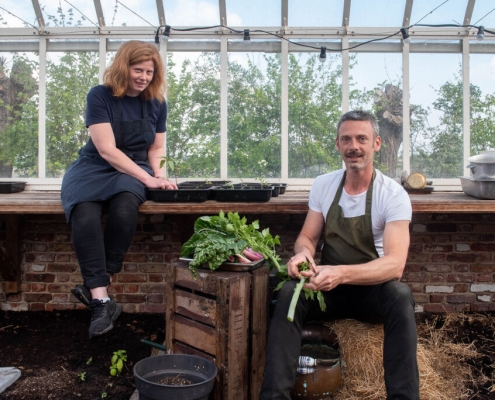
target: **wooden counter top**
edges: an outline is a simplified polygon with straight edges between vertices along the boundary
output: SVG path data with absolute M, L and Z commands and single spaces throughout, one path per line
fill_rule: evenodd
M 236 211 L 243 214 L 305 214 L 308 209 L 307 203 L 309 192 L 288 192 L 277 197 L 273 197 L 267 202 L 219 202 L 210 200 L 200 203 L 161 203 L 148 201 L 141 205 L 140 212 L 146 214 L 216 214 L 221 211 Z M 482 200 L 467 195 L 462 192 L 435 192 L 428 194 L 411 194 L 410 196 L 414 213 L 495 213 L 495 200 Z M 18 193 L 0 194 L 0 214 L 63 214 L 59 192 L 24 191 Z

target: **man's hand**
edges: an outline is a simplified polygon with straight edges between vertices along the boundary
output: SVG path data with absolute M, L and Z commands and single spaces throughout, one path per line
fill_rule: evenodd
M 324 266 L 321 265 L 317 266 L 318 270 L 317 273 L 309 274 L 309 278 L 304 286 L 307 289 L 318 291 L 329 291 L 333 289 L 337 286 L 342 283 L 342 268 L 346 267 L 341 265 L 341 266 L 326 265 Z M 300 274 L 305 274 L 306 277 L 307 272 Z
M 297 254 L 290 258 L 287 264 L 288 268 L 288 275 L 293 278 L 298 278 L 299 280 L 302 275 L 307 277 L 312 276 L 317 273 L 314 260 L 312 256 L 303 251 Z M 298 267 L 302 262 L 307 262 L 309 266 L 310 270 L 308 271 L 304 271 L 300 272 Z

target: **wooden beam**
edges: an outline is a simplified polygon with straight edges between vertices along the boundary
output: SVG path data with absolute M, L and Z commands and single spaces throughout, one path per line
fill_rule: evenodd
M 0 275 L 3 281 L 3 291 L 6 293 L 16 293 L 20 292 L 21 278 L 21 252 L 20 229 L 21 216 L 15 214 L 5 215 L 6 234 L 5 249 L 0 248 Z

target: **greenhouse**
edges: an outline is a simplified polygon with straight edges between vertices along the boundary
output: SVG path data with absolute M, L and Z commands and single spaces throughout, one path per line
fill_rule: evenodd
M 399 178 L 403 172 L 419 171 L 432 181 L 436 189 L 460 190 L 459 176 L 468 175 L 468 157 L 495 148 L 494 106 L 495 74 L 495 8 L 490 0 L 338 0 L 326 1 L 291 0 L 271 1 L 205 0 L 201 1 L 61 0 L 53 2 L 37 0 L 5 0 L 0 7 L 0 130 L 1 134 L 0 178 L 25 180 L 31 189 L 58 188 L 66 169 L 89 136 L 85 123 L 85 104 L 88 90 L 102 81 L 102 74 L 121 44 L 134 38 L 156 44 L 166 64 L 168 113 L 166 143 L 167 156 L 177 161 L 180 179 L 200 178 L 243 179 L 267 178 L 291 183 L 293 189 L 307 189 L 317 175 L 341 168 L 341 161 L 334 145 L 337 119 L 346 110 L 361 109 L 373 112 L 379 120 L 383 144 L 375 164 L 390 177 Z
M 495 391 L 495 0 L 0 0 L 0 361 L 0 399 L 212 399 L 216 400 L 331 399 L 489 400 Z

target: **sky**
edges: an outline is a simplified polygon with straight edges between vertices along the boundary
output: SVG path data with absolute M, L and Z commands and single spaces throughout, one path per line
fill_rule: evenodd
M 410 54 L 411 103 L 431 103 L 435 98 L 435 89 L 447 80 L 452 80 L 458 72 L 461 58 L 460 54 Z M 227 9 L 227 25 L 232 26 L 280 26 L 281 1 L 277 0 L 225 0 Z M 379 82 L 387 80 L 399 80 L 401 75 L 402 59 L 400 54 L 359 53 L 357 57 L 358 63 L 351 73 L 360 89 L 371 89 Z M 342 22 L 343 0 L 289 0 L 289 26 L 339 26 Z M 398 27 L 402 22 L 405 0 L 352 0 L 349 25 L 369 27 L 383 26 Z M 210 26 L 219 24 L 218 0 L 163 0 L 167 21 L 172 27 L 191 26 Z M 158 25 L 155 0 L 101 0 L 106 25 Z M 411 23 L 439 24 L 444 23 L 463 23 L 467 0 L 414 0 Z M 470 70 L 471 82 L 480 87 L 484 93 L 495 93 L 495 55 L 486 54 L 482 55 L 472 54 Z M 29 23 L 35 23 L 31 0 L 2 0 L 0 7 L 1 26 L 18 27 L 24 24 L 14 14 Z M 45 15 L 56 15 L 58 6 L 65 12 L 70 8 L 76 8 L 74 15 L 76 21 L 82 14 L 89 19 L 82 24 L 89 27 L 96 19 L 93 2 L 86 0 L 40 0 L 40 5 Z M 477 0 L 471 23 L 483 24 L 488 27 L 495 27 L 495 2 L 491 0 Z M 231 53 L 228 57 L 239 62 L 245 62 L 247 53 Z M 174 58 L 179 66 L 183 58 L 195 56 L 189 53 L 175 53 Z

